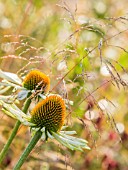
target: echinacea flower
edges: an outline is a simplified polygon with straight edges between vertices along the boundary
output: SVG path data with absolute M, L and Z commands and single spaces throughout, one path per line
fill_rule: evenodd
M 76 133 L 76 131 L 67 131 L 65 130 L 64 121 L 66 116 L 66 112 L 65 103 L 61 96 L 57 95 L 49 95 L 44 100 L 39 102 L 32 110 L 30 114 L 25 114 L 13 103 L 14 104 L 9 104 L 2 101 L 0 101 L 0 102 L 3 106 L 3 109 L 2 109 L 5 113 L 14 118 L 17 119 L 23 124 L 30 127 L 31 129 L 32 135 L 33 135 L 38 131 L 40 130 L 42 134 L 41 139 L 45 140 L 44 141 L 48 139 L 48 138 L 55 139 L 60 143 L 65 146 L 72 150 L 76 150 L 83 151 L 83 149 L 90 149 L 88 145 L 86 140 L 77 138 L 71 135 L 77 134 Z
M 42 94 L 47 93 L 49 91 L 50 85 L 50 80 L 48 76 L 38 70 L 33 70 L 29 72 L 23 80 L 16 75 L 16 74 L 8 72 L 3 72 L 5 71 L 0 70 L 0 78 L 4 79 L 0 83 L 1 87 L 0 88 L 0 94 L 2 94 L 6 92 L 7 91 L 12 88 L 13 90 L 13 92 L 17 90 L 21 90 L 18 94 L 17 98 L 18 100 L 22 100 L 27 97 L 29 96 L 27 95 L 35 94 L 41 97 L 42 97 Z M 0 98 L 1 100 L 1 95 Z
M 43 73 L 37 70 L 33 70 L 29 72 L 23 81 L 23 87 L 29 90 L 44 90 L 42 91 L 47 92 L 49 90 L 50 84 L 50 79 Z

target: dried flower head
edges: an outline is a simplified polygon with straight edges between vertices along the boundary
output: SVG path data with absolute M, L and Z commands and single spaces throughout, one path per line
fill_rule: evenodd
M 30 115 L 28 114 L 23 113 L 14 103 L 12 104 L 8 104 L 3 101 L 0 101 L 0 103 L 3 107 L 3 111 L 8 115 L 16 119 L 17 119 L 23 124 L 27 126 L 31 127 L 31 131 L 33 136 L 37 131 L 41 131 L 42 134 L 41 139 L 45 141 L 46 140 L 49 138 L 51 139 L 55 139 L 60 143 L 68 148 L 72 150 L 76 150 L 83 151 L 83 149 L 90 149 L 88 145 L 86 144 L 88 143 L 87 141 L 83 139 L 77 138 L 71 135 L 77 134 L 76 133 L 76 131 L 67 131 L 65 130 L 65 126 L 63 126 L 65 117 L 65 112 L 66 112 L 65 108 L 65 104 L 61 96 L 57 95 L 49 95 L 42 101 L 37 104 L 33 110 L 32 110 Z
M 37 127 L 44 127 L 48 130 L 50 131 L 51 130 L 55 132 L 58 132 L 56 131 L 60 130 L 64 123 L 65 115 L 65 105 L 63 100 L 60 96 L 56 95 L 52 95 L 50 96 L 49 96 L 44 100 L 38 103 L 32 111 L 31 114 L 32 117 L 31 120 Z
M 41 90 L 45 92 L 49 92 L 48 91 L 50 87 L 50 80 L 48 76 L 41 72 L 37 70 L 33 70 L 29 72 L 26 76 L 23 82 L 23 87 L 24 87 L 29 90 Z
M 33 97 L 39 97 L 43 98 L 45 97 L 41 94 L 44 94 L 48 92 L 50 87 L 50 80 L 48 76 L 38 70 L 33 70 L 28 73 L 24 79 L 23 83 L 22 81 L 16 74 L 8 72 L 3 72 L 5 71 L 0 70 L 0 78 L 4 79 L 0 83 L 1 87 L 0 88 L 0 94 L 4 94 L 5 93 L 9 90 L 12 89 L 14 93 L 15 92 L 18 90 L 20 90 L 20 92 L 18 92 L 18 96 L 16 92 L 15 95 L 13 98 L 20 100 L 22 100 L 29 96 L 33 94 Z M 1 97 L 0 95 L 0 100 L 3 100 L 3 96 Z M 5 97 L 4 100 L 5 102 Z

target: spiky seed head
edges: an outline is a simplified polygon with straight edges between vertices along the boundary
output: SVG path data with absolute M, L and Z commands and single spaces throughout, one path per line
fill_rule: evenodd
M 38 103 L 35 107 L 31 112 L 31 117 L 32 115 L 31 121 L 39 127 L 45 127 L 46 129 L 47 130 L 56 132 L 60 130 L 64 123 L 65 118 L 65 114 L 66 110 L 64 100 L 58 95 L 52 95 L 47 97 L 46 98 L 46 99 Z
M 50 85 L 50 80 L 48 76 L 41 72 L 37 70 L 33 70 L 29 72 L 26 76 L 23 82 L 23 87 L 24 87 L 29 90 L 41 90 L 46 93 L 47 92 L 49 91 Z

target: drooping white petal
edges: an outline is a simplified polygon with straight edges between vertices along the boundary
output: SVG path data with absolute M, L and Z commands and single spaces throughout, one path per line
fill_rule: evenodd
M 9 81 L 13 83 L 15 83 L 21 85 L 22 81 L 21 80 L 16 74 L 8 72 L 3 72 L 5 71 L 0 70 L 0 77 Z
M 54 137 L 58 142 L 72 150 L 74 150 L 74 147 L 68 143 L 66 142 L 68 141 L 66 141 L 60 136 L 56 133 L 54 132 L 52 132 L 52 134 Z
M 76 131 L 61 131 L 60 130 L 61 134 L 72 135 L 77 134 Z
M 39 128 L 33 127 L 30 128 L 31 136 L 34 136 L 37 131 L 39 131 Z
M 45 128 L 44 126 L 41 130 L 41 132 L 45 132 Z
M 3 113 L 5 113 L 9 116 L 20 121 L 20 122 L 26 126 L 30 126 L 28 127 L 32 126 L 36 125 L 32 123 L 25 119 L 24 119 L 17 114 L 15 114 L 17 113 L 13 114 L 7 110 L 3 108 L 2 110 L 5 112 Z
M 11 82 L 9 81 L 4 79 L 3 81 L 2 79 L 2 82 L 0 84 L 4 86 L 8 86 L 13 87 L 18 90 L 19 89 L 23 89 L 22 85 L 20 83 L 19 85 L 14 83 L 15 82 Z
M 10 95 L 8 96 L 0 95 L 0 100 L 1 100 L 7 103 L 15 103 L 13 102 L 18 103 L 19 103 L 19 101 L 14 99 L 16 98 L 15 97 Z
M 83 142 L 82 140 L 82 142 L 78 140 L 80 139 L 72 136 L 66 135 L 63 134 L 63 135 L 59 133 L 59 134 L 71 144 L 75 146 L 81 146 L 82 147 L 86 145 L 86 141 Z
M 62 126 L 62 128 L 60 129 L 64 130 L 69 126 Z
M 6 80 L 2 80 L 2 82 L 0 82 L 0 89 L 1 89 L 5 86 L 11 86 L 6 82 L 4 81 Z
M 31 116 L 27 115 L 20 110 L 13 102 L 13 104 L 9 104 L 5 103 L 2 101 L 0 101 L 0 103 L 3 107 L 3 109 L 2 109 L 5 113 L 14 118 L 18 120 L 24 124 L 25 125 L 29 126 L 33 126 L 36 124 L 31 123 Z
M 89 142 L 83 139 L 74 137 L 75 136 L 70 136 L 66 134 L 60 132 L 59 134 L 64 137 L 74 141 L 78 141 L 81 142 L 82 145 L 82 143 L 85 144 Z M 67 132 L 68 132 L 68 131 L 67 130 Z
M 12 110 L 14 108 L 15 111 L 20 113 L 18 114 L 23 118 L 29 121 L 30 121 L 31 117 L 31 116 L 26 114 L 23 112 L 13 103 L 12 106 Z
M 47 130 L 47 134 L 50 139 L 54 139 L 54 138 Z
M 25 89 L 21 91 L 18 93 L 17 99 L 19 100 L 21 100 L 25 99 L 30 91 Z
M 44 133 L 43 131 L 41 138 L 44 142 L 46 138 L 46 136 L 45 131 Z
M 25 120 L 22 120 L 24 121 L 20 123 L 22 123 L 26 126 L 32 127 L 30 126 L 35 126 L 35 124 L 29 121 Z
M 2 94 L 8 91 L 11 87 L 8 86 L 8 87 L 1 88 L 0 90 L 0 94 Z
M 10 112 L 2 108 L 2 111 L 9 116 L 15 119 L 16 119 L 16 116 L 14 115 Z
M 71 149 L 72 150 L 76 150 L 83 151 L 83 149 L 90 149 L 88 145 L 87 146 L 87 141 L 83 139 L 81 139 L 71 136 L 67 135 L 62 132 L 63 133 L 59 132 L 59 133 L 52 132 L 52 134 L 57 141 L 58 141 L 65 146 Z
M 87 146 L 87 141 L 86 141 L 82 139 L 82 141 L 80 141 L 80 139 L 72 136 L 64 135 L 61 134 L 62 137 L 66 139 L 67 139 L 68 142 L 74 146 L 77 146 L 75 147 L 79 146 L 83 148 L 83 147 Z

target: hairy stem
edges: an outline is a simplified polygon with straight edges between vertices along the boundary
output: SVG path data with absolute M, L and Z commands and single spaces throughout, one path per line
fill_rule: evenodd
M 16 135 L 18 130 L 21 123 L 20 121 L 17 121 L 15 125 L 9 138 L 7 142 L 0 153 L 0 163 L 1 163 L 6 155 L 7 152 L 12 142 Z M 24 113 L 27 113 L 27 111 L 30 105 L 31 101 L 31 99 L 27 99 L 22 110 Z
M 39 139 L 41 138 L 42 133 L 40 130 L 35 133 L 35 134 L 26 148 L 20 158 L 13 170 L 19 170 L 28 156 L 29 154 L 35 146 Z

